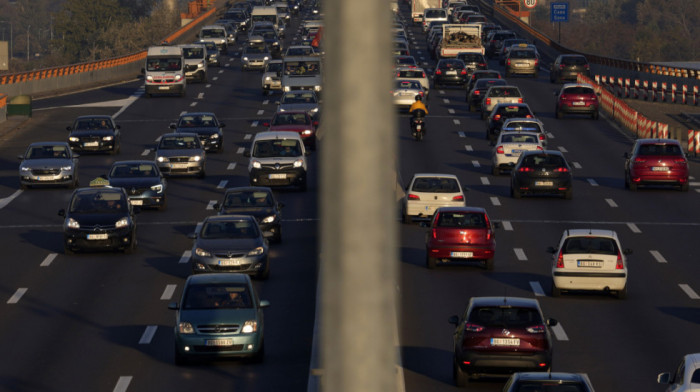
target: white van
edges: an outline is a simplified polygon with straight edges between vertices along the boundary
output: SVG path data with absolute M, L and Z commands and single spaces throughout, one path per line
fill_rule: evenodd
M 309 155 L 298 132 L 291 131 L 267 131 L 256 133 L 250 150 L 245 152 L 245 156 L 250 158 L 248 167 L 250 186 L 297 186 L 301 191 L 305 191 L 307 187 L 307 161 L 305 156 Z
M 181 96 L 185 96 L 186 90 L 186 82 L 184 60 L 182 48 L 175 46 L 153 46 L 148 48 L 145 66 L 143 73 L 145 77 L 145 91 L 146 97 L 150 97 L 155 94 L 177 94 Z
M 257 6 L 252 9 L 251 15 L 251 25 L 253 25 L 257 22 L 271 22 L 275 27 L 279 36 L 283 38 L 284 36 L 285 24 L 284 20 L 279 17 L 276 6 Z
M 200 29 L 199 36 L 199 41 L 206 42 L 214 42 L 217 46 L 221 53 L 228 54 L 228 32 L 224 26 L 215 24 L 216 25 L 208 25 L 204 26 Z
M 185 67 L 185 75 L 187 79 L 197 80 L 198 82 L 203 83 L 207 81 L 208 64 L 207 59 L 207 51 L 204 44 L 182 44 L 178 46 L 182 47 Z

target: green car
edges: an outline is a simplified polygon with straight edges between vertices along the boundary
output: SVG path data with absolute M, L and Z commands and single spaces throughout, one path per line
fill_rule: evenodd
M 175 342 L 175 363 L 182 366 L 192 359 L 247 358 L 260 363 L 264 357 L 264 322 L 262 309 L 270 305 L 269 301 L 259 299 L 248 275 L 235 273 L 212 273 L 208 274 L 191 275 L 186 280 L 180 304 L 176 302 L 169 305 L 169 309 L 176 310 L 176 322 L 174 330 Z

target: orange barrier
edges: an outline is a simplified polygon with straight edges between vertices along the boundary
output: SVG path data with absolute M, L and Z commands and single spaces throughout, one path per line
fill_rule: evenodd
M 7 105 L 7 94 L 4 94 L 0 93 L 0 109 L 5 108 Z

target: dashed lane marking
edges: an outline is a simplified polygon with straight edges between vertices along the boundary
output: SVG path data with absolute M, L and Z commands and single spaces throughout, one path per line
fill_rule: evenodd
M 254 121 L 251 123 L 251 127 L 257 127 L 259 123 L 257 120 L 255 121 Z
M 526 255 L 523 249 L 521 248 L 514 248 L 514 253 L 515 253 L 518 260 L 522 261 L 526 261 L 528 260 Z
M 238 163 L 232 162 L 234 163 L 230 163 L 227 167 L 227 170 L 234 170 L 237 164 Z
M 228 182 L 228 180 L 221 180 L 219 184 L 217 185 L 217 189 L 224 189 L 226 186 Z
M 218 78 L 219 77 L 215 76 L 211 79 L 214 81 L 218 80 Z
M 481 166 L 479 162 L 475 160 L 472 160 L 472 165 L 476 168 L 480 168 Z
M 575 167 L 573 168 L 580 169 L 583 167 L 579 164 L 581 163 L 575 162 L 574 162 L 571 164 Z
M 262 115 L 264 112 L 264 110 L 260 109 L 262 110 L 258 110 L 257 115 Z
M 443 103 L 445 104 L 449 104 L 450 102 L 450 100 L 446 98 L 443 98 Z
M 7 302 L 7 304 L 14 304 L 18 303 L 22 296 L 27 292 L 28 288 L 18 288 L 16 291 L 10 298 Z
M 57 253 L 52 253 L 48 255 L 47 255 L 40 265 L 42 267 L 46 267 L 50 266 L 50 265 L 57 256 Z
M 496 206 L 500 206 L 501 205 L 500 201 L 498 197 L 490 197 L 490 202 L 491 200 L 492 205 Z
M 469 152 L 473 152 L 474 150 L 473 151 L 473 146 L 469 145 L 465 145 L 465 150 Z
M 513 227 L 510 221 L 502 221 L 501 224 L 504 230 L 507 231 L 513 231 Z
M 460 131 L 457 132 L 460 138 L 465 138 L 466 136 L 466 134 L 464 132 Z
M 184 251 L 180 259 L 179 260 L 178 264 L 183 264 L 188 263 L 191 257 L 191 250 L 187 250 L 185 251 Z
M 556 326 L 552 327 L 551 328 L 552 332 L 554 333 L 555 337 L 558 341 L 569 341 L 569 339 L 562 326 L 559 322 Z
M 263 101 L 262 104 L 265 105 L 269 104 L 269 100 L 267 99 Z
M 250 140 L 252 138 L 252 134 L 246 134 L 243 139 L 246 140 Z
M 654 258 L 658 263 L 668 263 L 668 261 L 663 257 L 659 251 L 655 250 L 650 250 L 649 252 Z
M 149 149 L 145 149 L 141 154 L 141 156 L 145 156 L 149 155 L 151 150 Z
M 190 107 L 195 107 L 197 104 L 197 102 L 192 102 L 190 105 Z
M 568 151 L 565 147 L 561 146 L 556 147 L 563 153 L 567 153 Z
M 113 392 L 126 392 L 131 381 L 132 381 L 133 377 L 134 376 L 120 376 L 114 389 Z
M 171 300 L 177 285 L 175 284 L 167 284 L 165 288 L 163 293 L 160 298 L 162 300 Z
M 243 154 L 245 150 L 245 148 L 243 147 L 239 147 L 236 152 L 238 154 Z
M 157 326 L 155 325 L 149 325 L 151 326 L 147 326 L 139 341 L 139 344 L 150 344 L 157 330 Z
M 210 200 L 206 208 L 206 210 L 211 210 L 215 209 L 213 207 L 217 202 L 217 200 Z
M 453 114 L 455 113 L 455 110 L 451 108 L 448 108 L 448 113 Z
M 629 222 L 631 223 L 627 223 L 627 225 L 632 232 L 635 233 L 641 233 L 641 231 L 636 224 Z
M 590 185 L 595 187 L 599 185 L 595 179 L 590 178 L 586 180 L 588 181 Z
M 200 92 L 197 97 L 197 99 L 203 99 L 204 97 L 204 93 L 202 92 Z
M 536 297 L 537 296 L 546 296 L 542 287 L 540 283 L 536 281 L 530 281 L 529 283 Z
M 618 206 L 614 200 L 609 198 L 606 198 L 605 200 L 608 205 L 613 208 L 619 207 Z
M 489 181 L 488 177 L 480 177 L 480 181 L 482 182 L 482 185 L 490 185 L 490 181 Z
M 700 299 L 700 296 L 687 284 L 679 284 L 679 286 L 690 298 L 691 299 Z
M 456 125 L 460 125 L 461 123 L 459 119 L 453 119 L 454 124 Z

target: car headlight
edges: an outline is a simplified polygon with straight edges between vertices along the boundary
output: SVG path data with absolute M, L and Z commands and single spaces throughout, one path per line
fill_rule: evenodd
M 248 320 L 250 321 L 245 321 L 244 325 L 241 331 L 241 333 L 252 333 L 257 331 L 257 321 L 253 320 Z
M 258 169 L 262 168 L 261 167 L 261 163 L 259 161 L 255 160 L 256 161 L 252 161 L 252 167 Z
M 79 140 L 79 138 L 77 137 L 69 137 L 69 141 L 72 142 L 78 142 Z
M 302 134 L 304 135 L 308 135 L 307 136 L 312 134 L 313 133 L 312 130 L 304 130 Z
M 247 57 L 246 57 L 242 57 L 242 61 L 246 61 L 247 63 L 248 59 Z
M 279 108 L 278 111 L 283 112 L 286 110 L 283 108 Z
M 70 171 L 74 168 L 72 167 L 74 166 L 69 165 L 61 167 L 61 170 L 64 171 Z
M 219 138 L 219 134 L 215 133 L 211 135 L 210 138 L 213 139 L 217 139 Z
M 199 68 L 203 68 L 204 66 L 204 64 L 202 63 L 198 63 L 197 66 Z
M 303 165 L 303 160 L 301 159 L 299 159 L 294 162 L 293 167 L 298 168 L 298 167 L 302 167 Z
M 65 222 L 65 226 L 68 228 L 75 229 L 79 229 L 80 227 L 80 225 L 75 219 L 71 218 L 67 218 Z
M 32 169 L 30 167 L 22 166 L 20 167 L 20 171 L 25 172 L 30 172 Z
M 128 226 L 129 222 L 129 220 L 127 217 L 123 217 L 116 222 L 115 225 L 116 228 L 122 228 Z
M 284 91 L 287 92 L 291 90 L 291 87 L 289 86 L 284 86 Z
M 315 113 L 319 111 L 319 108 L 317 107 L 313 109 L 312 108 L 311 112 Z
M 268 56 L 266 56 L 262 59 L 265 61 L 268 61 L 269 60 Z
M 147 75 L 149 76 L 146 76 L 146 80 L 149 82 L 153 82 L 154 79 L 153 78 L 151 75 Z
M 109 141 L 113 140 L 113 136 L 105 136 L 101 139 L 104 141 Z
M 162 184 L 158 184 L 150 187 L 150 189 L 157 193 L 161 193 L 163 190 L 163 186 Z
M 211 255 L 211 253 L 201 248 L 197 248 L 195 249 L 195 253 L 197 256 L 204 257 L 210 257 Z
M 317 91 L 321 91 L 321 87 L 320 85 L 316 85 L 315 87 L 314 85 L 314 90 Z
M 155 159 L 159 162 L 167 162 L 170 160 L 166 157 L 162 156 L 159 156 Z
M 273 42 L 273 44 L 271 45 L 275 46 L 279 46 L 279 42 Z
M 270 223 L 274 221 L 275 217 L 275 215 L 270 215 L 261 220 L 262 223 Z
M 190 322 L 180 322 L 178 325 L 178 332 L 181 334 L 192 334 L 194 333 L 194 329 Z
M 175 81 L 177 82 L 181 80 L 182 79 L 182 75 L 178 74 L 179 75 L 175 75 Z
M 198 155 L 196 156 L 190 157 L 190 161 L 193 161 L 198 162 L 203 159 L 202 158 L 202 157 Z
M 248 256 L 255 256 L 263 254 L 264 250 L 264 248 L 262 247 L 258 247 L 248 252 Z
M 271 81 L 271 77 L 267 76 L 266 78 L 265 76 L 265 81 Z

